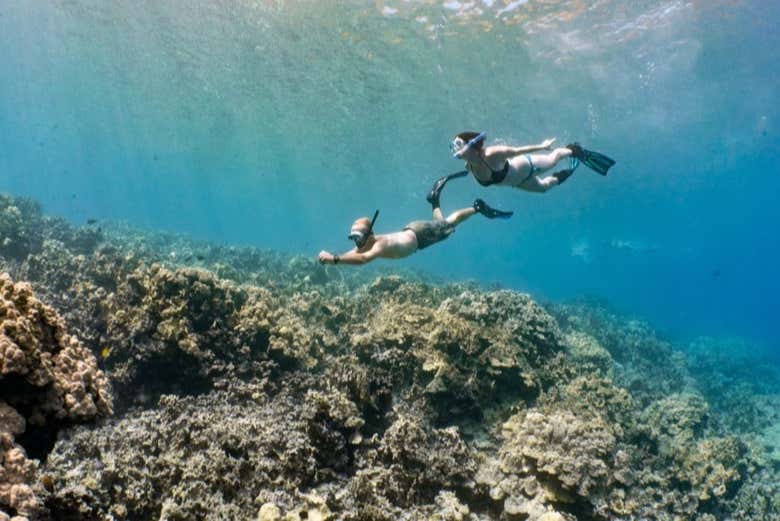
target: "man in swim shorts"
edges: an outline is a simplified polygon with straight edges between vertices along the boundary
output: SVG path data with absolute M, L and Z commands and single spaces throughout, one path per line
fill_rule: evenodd
M 373 219 L 362 217 L 353 222 L 348 238 L 354 241 L 356 247 L 340 255 L 335 255 L 323 250 L 318 255 L 319 262 L 325 264 L 349 264 L 356 265 L 368 263 L 378 258 L 397 259 L 406 257 L 419 250 L 424 249 L 449 237 L 458 225 L 477 213 L 481 214 L 490 219 L 508 219 L 513 213 L 493 209 L 480 199 L 475 200 L 472 206 L 455 211 L 445 218 L 440 208 L 439 196 L 447 181 L 452 178 L 465 176 L 469 173 L 465 171 L 450 176 L 445 180 L 439 180 L 433 187 L 427 198 L 432 207 L 432 220 L 410 222 L 400 231 L 384 234 L 374 234 L 373 227 L 378 215 L 378 209 L 375 213 Z

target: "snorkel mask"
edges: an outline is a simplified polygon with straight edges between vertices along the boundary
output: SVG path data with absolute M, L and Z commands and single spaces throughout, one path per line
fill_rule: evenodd
M 365 232 L 359 231 L 353 231 L 349 234 L 348 239 L 354 241 L 356 246 L 358 249 L 363 247 L 368 239 L 373 233 L 373 227 L 380 211 L 377 209 L 374 215 L 368 228 Z
M 466 151 L 485 140 L 487 132 L 483 131 L 476 136 L 464 144 L 463 140 L 459 137 L 457 137 L 451 142 L 450 147 L 453 158 L 459 159 Z

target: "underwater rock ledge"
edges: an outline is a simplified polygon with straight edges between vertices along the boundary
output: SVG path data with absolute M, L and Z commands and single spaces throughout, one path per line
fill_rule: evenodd
M 37 346 L 38 352 L 69 353 L 25 358 L 27 370 L 0 371 L 0 519 L 71 520 L 162 519 L 515 521 L 780 519 L 780 376 L 768 367 L 760 387 L 726 357 L 699 347 L 689 354 L 658 337 L 644 324 L 623 319 L 593 304 L 539 306 L 527 295 L 509 291 L 485 291 L 468 284 L 431 284 L 409 274 L 341 273 L 304 259 L 244 248 L 230 248 L 110 225 L 78 227 L 45 215 L 29 200 L 0 195 L 0 254 L 3 330 L 0 339 L 0 367 L 12 367 L 20 359 L 7 344 Z M 65 355 L 67 370 L 52 369 L 64 384 L 44 378 L 56 357 Z M 743 375 L 720 392 L 713 380 L 716 374 Z M 40 442 L 25 444 L 20 434 L 34 424 Z

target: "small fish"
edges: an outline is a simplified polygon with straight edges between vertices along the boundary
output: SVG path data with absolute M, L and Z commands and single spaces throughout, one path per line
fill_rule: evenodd
M 203 255 L 199 254 L 195 256 L 198 261 L 202 261 L 206 258 Z
M 86 221 L 86 224 L 89 225 L 93 225 L 97 223 L 98 222 L 97 219 L 92 218 L 88 218 Z
M 107 347 L 103 347 L 100 352 L 100 355 L 102 359 L 106 359 L 110 354 L 111 352 L 111 348 Z

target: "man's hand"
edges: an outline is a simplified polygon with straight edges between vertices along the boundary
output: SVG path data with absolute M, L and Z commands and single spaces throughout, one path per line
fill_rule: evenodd
M 556 138 L 551 138 L 544 140 L 539 146 L 543 149 L 551 149 L 552 144 L 556 141 Z
M 330 263 L 333 259 L 333 255 L 328 252 L 323 250 L 319 253 L 318 258 L 319 262 L 322 264 Z

